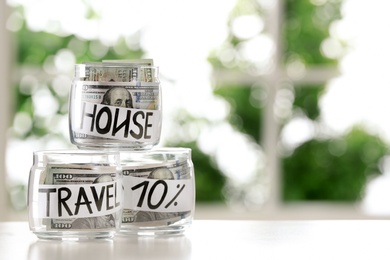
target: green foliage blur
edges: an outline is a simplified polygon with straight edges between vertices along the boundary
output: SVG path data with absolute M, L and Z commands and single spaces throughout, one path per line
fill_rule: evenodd
M 361 127 L 356 126 L 343 136 L 330 138 L 316 137 L 300 145 L 290 154 L 282 158 L 282 197 L 284 201 L 348 201 L 353 202 L 361 199 L 367 182 L 371 178 L 380 174 L 379 163 L 383 156 L 388 153 L 388 148 L 384 141 L 378 137 L 370 134 Z M 336 65 L 338 61 L 327 57 L 321 52 L 321 42 L 329 36 L 329 25 L 341 17 L 340 8 L 342 1 L 325 1 L 320 5 L 315 5 L 307 1 L 302 0 L 298 1 L 288 0 L 285 5 L 286 15 L 284 30 L 285 47 L 284 56 L 287 63 L 293 59 L 299 59 L 305 66 L 316 65 L 324 66 L 329 65 Z M 324 91 L 324 86 L 298 86 L 294 87 L 295 95 L 293 110 L 302 112 L 309 119 L 315 122 L 320 116 L 318 101 Z
M 378 164 L 382 157 L 388 152 L 388 148 L 383 141 L 367 132 L 362 128 L 356 127 L 342 137 L 330 138 L 314 137 L 287 153 L 281 158 L 282 172 L 282 197 L 285 202 L 294 201 L 355 201 L 360 198 L 367 179 L 379 174 Z M 115 46 L 108 48 L 101 56 L 90 50 L 91 45 L 100 45 L 97 41 L 82 40 L 73 35 L 59 36 L 51 33 L 31 31 L 25 25 L 15 33 L 17 56 L 17 65 L 23 73 L 37 78 L 39 86 L 46 86 L 59 105 L 56 114 L 67 116 L 67 96 L 60 96 L 52 85 L 52 76 L 44 71 L 45 64 L 62 50 L 69 49 L 75 56 L 75 62 L 98 61 L 105 59 L 141 59 L 144 53 L 141 46 L 130 48 L 126 45 L 124 39 L 120 39 Z M 283 46 L 282 50 L 284 66 L 297 60 L 307 68 L 316 65 L 336 66 L 338 61 L 325 56 L 321 51 L 321 44 L 329 35 L 329 25 L 341 17 L 340 10 L 341 0 L 310 1 L 306 0 L 284 0 L 283 4 L 284 8 L 284 19 L 282 32 Z M 256 81 L 253 85 L 232 83 L 215 86 L 214 94 L 226 100 L 230 107 L 230 111 L 227 120 L 236 130 L 250 137 L 253 143 L 262 144 L 264 110 L 262 109 L 266 100 L 265 88 Z M 231 29 L 233 19 L 243 15 L 255 15 L 264 19 L 264 10 L 256 0 L 238 0 L 227 24 L 229 28 L 229 36 L 219 49 L 211 52 L 209 60 L 214 69 L 253 74 L 255 66 L 249 61 L 242 58 L 239 53 L 240 44 L 248 40 L 235 37 Z M 169 141 L 166 146 L 187 147 L 192 148 L 192 158 L 196 174 L 196 202 L 222 202 L 226 200 L 224 189 L 228 179 L 218 168 L 213 157 L 202 152 L 195 140 L 185 141 Z M 290 115 L 281 120 L 281 129 L 298 113 L 303 115 L 314 123 L 320 118 L 321 114 L 318 102 L 325 89 L 325 83 L 321 85 L 293 85 L 293 97 Z M 41 118 L 35 114 L 32 100 L 35 91 L 27 91 L 18 84 L 14 87 L 14 114 L 22 112 L 28 115 L 33 122 L 30 130 L 23 133 L 13 133 L 17 138 L 24 139 L 32 136 L 39 137 L 58 134 L 52 132 L 45 122 L 46 118 Z M 213 124 L 202 119 L 179 114 L 176 119 L 183 126 L 196 123 Z M 228 52 L 234 57 L 229 61 L 223 60 L 218 54 L 221 50 Z
M 22 71 L 24 67 L 32 70 L 22 76 L 31 74 L 39 80 L 39 84 L 47 87 L 59 104 L 58 109 L 56 113 L 60 115 L 67 115 L 68 111 L 67 108 L 68 100 L 68 96 L 60 96 L 53 88 L 51 80 L 51 76 L 45 73 L 43 67 L 45 62 L 62 50 L 69 49 L 75 54 L 76 63 L 88 61 L 99 61 L 102 59 L 131 59 L 138 58 L 144 53 L 140 50 L 134 50 L 128 51 L 125 55 L 121 54 L 117 54 L 113 48 L 109 48 L 104 57 L 97 57 L 91 52 L 89 46 L 94 42 L 81 40 L 72 35 L 64 37 L 45 32 L 37 32 L 29 30 L 25 24 L 16 34 L 16 57 L 17 65 Z M 19 84 L 14 88 L 14 113 L 23 112 L 27 113 L 32 119 L 33 125 L 30 131 L 17 137 L 22 139 L 32 136 L 44 136 L 50 133 L 50 128 L 46 127 L 43 121 L 47 119 L 38 117 L 34 114 L 34 110 L 32 102 L 33 94 L 22 90 Z M 123 42 L 119 42 L 118 45 L 123 45 Z M 37 77 L 41 74 L 41 78 Z
M 307 141 L 295 149 L 294 153 L 283 160 L 283 173 L 282 182 L 284 187 L 282 196 L 285 201 L 347 201 L 352 202 L 357 201 L 362 198 L 367 181 L 380 174 L 378 162 L 389 152 L 388 148 L 380 138 L 369 134 L 361 128 L 356 127 L 344 136 L 334 139 L 318 139 Z
M 298 110 L 304 113 L 308 118 L 312 120 L 316 120 L 320 115 L 320 109 L 318 103 L 320 97 L 324 90 L 324 87 L 321 85 L 306 86 L 308 85 L 304 86 L 301 86 L 297 88 L 295 88 L 294 93 L 295 91 L 295 96 L 293 104 L 293 110 Z
M 283 29 L 284 35 L 284 59 L 287 63 L 291 59 L 298 59 L 302 61 L 307 65 L 314 65 L 337 64 L 337 60 L 331 59 L 323 55 L 320 48 L 322 41 L 329 36 L 329 27 L 331 23 L 341 17 L 340 8 L 342 0 L 315 1 L 301 0 L 285 0 L 284 5 L 285 17 Z M 322 4 L 315 5 L 314 2 L 322 2 Z
M 380 174 L 379 163 L 389 148 L 385 142 L 378 137 L 369 133 L 362 127 L 356 126 L 343 136 L 327 137 L 316 136 L 312 139 L 303 143 L 290 152 L 282 153 L 281 162 L 281 197 L 284 202 L 297 201 L 346 201 L 351 202 L 360 200 L 367 181 Z M 329 28 L 332 22 L 341 18 L 340 7 L 343 0 L 314 1 L 300 0 L 287 0 L 282 2 L 284 10 L 284 19 L 282 32 L 283 46 L 282 52 L 285 65 L 297 60 L 308 69 L 312 66 L 336 66 L 339 60 L 326 57 L 321 50 L 321 44 L 329 35 Z M 262 136 L 262 102 L 256 109 L 252 105 L 251 86 L 244 85 L 234 86 L 227 84 L 223 86 L 219 84 L 214 93 L 226 99 L 232 106 L 229 122 L 242 132 L 250 135 L 257 141 L 261 143 L 258 136 Z M 290 115 L 281 120 L 281 130 L 295 115 L 304 116 L 314 124 L 318 123 L 321 113 L 318 102 L 325 90 L 325 81 L 324 84 L 312 85 L 305 84 L 293 85 L 293 99 Z M 261 8 L 252 8 L 249 13 L 247 8 L 237 7 L 235 16 L 231 16 L 231 21 L 241 15 L 257 13 L 260 17 L 264 15 Z M 225 65 L 215 52 L 209 59 L 218 70 Z M 225 45 L 232 46 L 238 46 L 247 39 L 241 40 L 231 36 Z M 238 1 L 244 6 L 253 1 Z M 229 64 L 224 68 L 228 70 L 234 67 Z
M 252 98 L 254 90 L 247 86 L 224 86 L 215 89 L 214 94 L 219 96 L 227 100 L 231 107 L 231 112 L 228 117 L 229 123 L 236 127 L 237 130 L 252 137 L 255 141 L 259 143 L 261 134 L 262 126 L 262 109 L 249 102 Z

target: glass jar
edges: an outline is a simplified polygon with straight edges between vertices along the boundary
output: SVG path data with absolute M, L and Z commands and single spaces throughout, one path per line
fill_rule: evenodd
M 97 238 L 110 238 L 119 230 L 123 200 L 122 183 L 122 174 L 118 152 L 85 151 L 77 150 L 57 150 L 55 151 L 36 151 L 33 155 L 33 164 L 30 171 L 28 190 L 28 201 L 30 230 L 40 238 L 49 239 L 75 240 Z
M 159 143 L 161 132 L 161 93 L 158 75 L 158 67 L 150 66 L 151 62 L 142 63 L 142 60 L 131 63 L 108 62 L 79 64 L 75 65 L 75 76 L 72 83 L 69 101 L 69 113 L 70 139 L 72 143 L 84 149 L 114 148 L 148 150 Z
M 183 232 L 191 225 L 193 218 L 195 206 L 195 186 L 194 169 L 191 157 L 191 149 L 185 148 L 160 148 L 147 151 L 124 151 L 120 152 L 121 162 L 123 175 L 124 195 L 124 202 L 120 234 L 151 235 L 179 234 Z

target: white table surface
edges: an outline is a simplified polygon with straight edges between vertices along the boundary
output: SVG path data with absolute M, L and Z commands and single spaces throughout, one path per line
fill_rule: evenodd
M 329 260 L 340 259 L 346 260 L 355 259 L 390 259 L 390 220 L 351 220 L 303 221 L 239 221 L 195 220 L 191 228 L 183 236 L 163 237 L 116 237 L 110 240 L 96 240 L 79 242 L 69 241 L 50 241 L 40 240 L 30 231 L 26 222 L 0 222 L 0 260 L 12 260 L 27 259 L 31 260 L 90 259 L 96 260 L 119 259 L 241 259 L 325 259 Z

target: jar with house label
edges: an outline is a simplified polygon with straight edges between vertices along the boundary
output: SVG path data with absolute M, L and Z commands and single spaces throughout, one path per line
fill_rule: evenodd
M 72 83 L 69 101 L 69 113 L 70 139 L 72 143 L 83 149 L 117 148 L 124 149 L 139 150 L 150 149 L 159 143 L 161 131 L 161 97 L 160 82 L 158 76 L 158 67 L 154 66 L 151 60 L 135 60 L 126 62 L 112 61 L 79 64 L 75 65 L 75 75 Z

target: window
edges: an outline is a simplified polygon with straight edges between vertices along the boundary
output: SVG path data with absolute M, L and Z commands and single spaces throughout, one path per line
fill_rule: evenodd
M 221 202 L 246 208 L 282 210 L 292 202 L 334 202 L 359 203 L 372 196 L 365 195 L 367 181 L 385 172 L 378 164 L 386 165 L 387 144 L 389 128 L 384 115 L 388 93 L 384 70 L 386 61 L 390 58 L 386 47 L 389 39 L 383 32 L 388 22 L 384 12 L 389 8 L 384 1 L 377 0 L 368 14 L 361 2 L 337 0 L 286 1 L 258 0 L 201 1 L 185 2 L 174 0 L 167 2 L 148 0 L 136 5 L 122 0 L 109 2 L 45 1 L 32 4 L 18 0 L 8 0 L 10 13 L 3 19 L 7 29 L 2 35 L 12 32 L 15 37 L 15 85 L 5 97 L 14 93 L 16 104 L 7 146 L 7 175 L 12 206 L 21 209 L 25 207 L 25 188 L 33 150 L 44 149 L 74 148 L 69 142 L 67 123 L 67 97 L 75 63 L 105 59 L 153 58 L 161 70 L 164 101 L 164 119 L 161 146 L 185 146 L 193 149 L 197 186 L 197 198 L 199 202 Z M 4 39 L 0 44 L 7 44 L 0 50 L 12 48 Z M 360 11 L 372 19 L 361 19 Z M 10 61 L 3 60 L 2 66 L 9 67 Z M 8 86 L 11 78 L 1 77 Z M 381 26 L 383 30 L 371 30 Z

